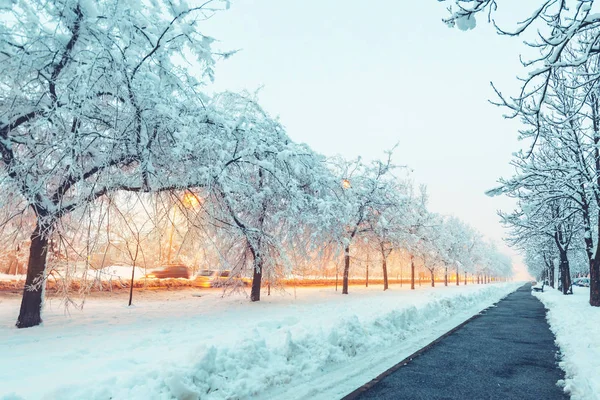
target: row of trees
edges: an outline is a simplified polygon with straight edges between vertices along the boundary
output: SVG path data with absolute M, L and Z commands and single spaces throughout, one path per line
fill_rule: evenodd
M 102 240 L 101 226 L 109 227 L 117 214 L 125 221 L 123 207 L 114 207 L 117 193 L 133 193 L 140 197 L 171 194 L 177 200 L 186 192 L 197 200 L 197 206 L 187 208 L 189 224 L 205 231 L 222 253 L 236 254 L 240 267 L 251 266 L 253 277 L 251 300 L 259 300 L 263 274 L 284 274 L 299 258 L 308 262 L 327 248 L 334 257 L 339 246 L 345 258 L 343 293 L 347 293 L 351 253 L 359 238 L 377 240 L 382 253 L 384 274 L 386 257 L 400 245 L 428 260 L 425 264 L 475 271 L 487 275 L 509 275 L 511 265 L 469 228 L 455 219 L 436 216 L 426 212 L 424 191 L 415 194 L 408 178 L 401 179 L 389 153 L 385 160 L 366 163 L 359 160 L 328 159 L 289 139 L 280 123 L 268 115 L 249 94 L 223 93 L 210 97 L 200 92 L 204 81 L 213 77 L 215 60 L 232 54 L 214 51 L 212 38 L 202 33 L 201 24 L 221 7 L 228 7 L 228 1 L 210 0 L 203 2 L 161 0 L 146 2 L 56 0 L 44 1 L 27 0 L 0 4 L 0 62 L 3 66 L 0 95 L 0 149 L 2 172 L 0 182 L 3 192 L 4 227 L 18 227 L 12 233 L 25 229 L 18 222 L 31 222 L 27 276 L 17 327 L 39 325 L 49 251 L 54 258 L 75 247 L 63 238 L 76 236 L 85 249 L 75 253 L 87 255 Z M 146 221 L 131 220 L 120 228 L 128 238 L 126 249 L 135 263 L 141 261 Z M 147 202 L 127 206 L 139 213 Z M 73 230 L 74 226 L 87 226 L 86 230 Z
M 446 21 L 449 25 L 465 30 L 474 28 L 476 15 L 483 14 L 492 21 L 500 34 L 515 36 L 534 30 L 535 38 L 526 43 L 538 56 L 522 63 L 530 71 L 522 81 L 522 89 L 517 97 L 507 98 L 499 93 L 499 103 L 510 111 L 510 117 L 519 117 L 525 125 L 519 136 L 530 143 L 528 149 L 516 153 L 512 162 L 516 170 L 515 176 L 500 181 L 501 187 L 490 191 L 490 195 L 505 194 L 517 199 L 517 208 L 512 212 L 502 214 L 503 221 L 511 227 L 511 242 L 525 252 L 525 259 L 533 274 L 554 280 L 554 271 L 557 263 L 561 291 L 567 295 L 573 273 L 590 274 L 590 305 L 600 307 L 600 103 L 600 16 L 595 8 L 594 0 L 539 0 L 531 13 L 510 29 L 496 22 L 495 16 L 502 5 L 507 6 L 508 1 L 492 0 L 461 1 L 452 0 L 451 15 Z M 523 10 L 527 5 L 511 6 Z

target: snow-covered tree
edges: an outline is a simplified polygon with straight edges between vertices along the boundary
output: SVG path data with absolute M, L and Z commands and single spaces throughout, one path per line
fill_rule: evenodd
M 521 132 L 521 138 L 529 140 L 529 150 L 517 156 L 524 177 L 534 170 L 538 177 L 545 176 L 546 198 L 559 197 L 567 200 L 565 212 L 578 214 L 584 231 L 582 235 L 589 263 L 590 277 L 590 305 L 600 307 L 600 252 L 598 244 L 599 218 L 598 196 L 600 164 L 599 142 L 600 116 L 598 107 L 599 47 L 600 18 L 595 0 L 540 0 L 533 4 L 511 4 L 507 1 L 493 0 L 442 0 L 451 4 L 449 17 L 445 21 L 450 26 L 465 30 L 475 28 L 475 18 L 479 15 L 484 15 L 493 22 L 498 32 L 503 35 L 515 36 L 532 32 L 537 37 L 525 43 L 530 47 L 535 48 L 539 55 L 523 63 L 529 74 L 523 79 L 520 93 L 512 97 L 505 96 L 496 90 L 500 98 L 499 104 L 508 108 L 512 117 L 520 117 L 526 125 Z M 513 28 L 509 27 L 510 22 L 497 22 L 496 15 L 503 5 L 523 14 L 513 21 Z M 542 169 L 524 165 L 535 153 L 541 158 L 545 152 L 554 158 L 554 163 L 548 158 Z M 562 266 L 566 265 L 568 251 L 560 250 Z M 559 232 L 564 224 L 559 222 Z
M 431 216 L 427 208 L 428 197 L 426 187 L 422 184 L 419 188 L 418 194 L 411 191 L 409 199 L 410 201 L 409 211 L 404 222 L 405 229 L 401 233 L 401 238 L 402 246 L 410 255 L 411 285 L 411 290 L 415 290 L 415 265 L 414 261 L 415 255 L 419 255 L 423 245 L 423 241 L 427 241 L 427 235 L 432 226 L 433 222 Z
M 367 237 L 367 240 L 373 240 L 373 245 L 381 258 L 381 262 L 383 281 L 383 291 L 387 290 L 389 286 L 388 279 L 388 259 L 392 251 L 401 247 L 402 241 L 404 240 L 408 227 L 406 223 L 409 218 L 409 213 L 414 212 L 411 208 L 414 203 L 410 196 L 412 192 L 412 181 L 396 179 L 389 182 L 386 194 L 388 200 L 387 205 L 378 209 L 369 221 L 370 227 L 370 233 Z
M 385 209 L 397 206 L 401 200 L 401 196 L 398 192 L 393 181 L 395 177 L 393 173 L 397 167 L 391 162 L 392 152 L 388 151 L 386 160 L 377 160 L 367 164 L 363 163 L 360 159 L 349 161 L 338 157 L 330 162 L 338 182 L 332 189 L 339 201 L 339 207 L 331 210 L 337 217 L 338 221 L 337 237 L 344 249 L 343 294 L 348 294 L 348 283 L 351 259 L 350 254 L 352 244 L 358 236 L 370 231 L 373 225 L 371 222 L 381 216 Z
M 215 101 L 224 112 L 235 116 L 236 127 L 227 131 L 228 135 L 221 138 L 222 147 L 221 152 L 227 154 L 212 178 L 210 189 L 211 202 L 214 207 L 211 215 L 219 221 L 234 230 L 246 244 L 253 273 L 251 301 L 259 301 L 262 277 L 281 275 L 291 270 L 287 249 L 306 237 L 304 231 L 310 232 L 318 219 L 317 202 L 319 191 L 324 190 L 322 182 L 330 179 L 331 175 L 322 157 L 303 145 L 296 144 L 288 138 L 282 126 L 263 111 L 253 99 L 232 93 L 225 93 L 216 97 Z
M 17 327 L 39 325 L 49 238 L 59 219 L 79 207 L 115 190 L 147 191 L 198 185 L 204 176 L 197 172 L 187 175 L 197 153 L 189 150 L 216 124 L 207 114 L 202 97 L 196 89 L 202 83 L 193 76 L 212 77 L 214 61 L 211 38 L 200 33 L 199 24 L 219 4 L 214 0 L 189 6 L 183 1 L 132 1 L 104 0 L 95 2 L 71 0 L 2 2 L 0 17 L 0 57 L 4 78 L 0 84 L 0 150 L 3 180 L 9 181 L 36 216 L 36 227 L 32 233 L 26 285 Z M 193 73 L 173 63 L 174 55 L 193 56 L 201 70 Z

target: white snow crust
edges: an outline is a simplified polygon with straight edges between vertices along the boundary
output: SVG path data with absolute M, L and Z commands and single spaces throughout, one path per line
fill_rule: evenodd
M 572 400 L 600 400 L 600 308 L 589 306 L 589 288 L 574 287 L 574 294 L 569 296 L 562 295 L 558 290 L 551 290 L 533 294 L 542 301 L 548 310 L 547 319 L 556 338 L 556 342 L 560 349 L 561 355 L 560 367 L 565 371 L 565 380 L 558 383 L 564 387 L 565 392 L 570 394 Z
M 245 398 L 328 399 L 342 397 L 381 373 L 452 328 L 500 299 L 518 287 L 518 282 L 504 284 L 455 286 L 430 288 L 420 287 L 413 291 L 395 286 L 384 293 L 379 285 L 367 288 L 351 287 L 351 295 L 342 295 L 331 288 L 305 288 L 264 296 L 259 303 L 250 303 L 243 293 L 224 297 L 219 290 L 191 290 L 135 293 L 133 307 L 126 307 L 126 297 L 122 294 L 107 298 L 89 297 L 83 310 L 73 309 L 67 315 L 58 300 L 47 302 L 42 326 L 21 330 L 14 327 L 19 307 L 19 298 L 0 299 L 0 399 L 241 399 Z

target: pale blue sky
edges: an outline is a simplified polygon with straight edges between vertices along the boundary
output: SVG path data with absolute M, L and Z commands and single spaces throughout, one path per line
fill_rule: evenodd
M 484 191 L 493 187 L 498 177 L 511 175 L 510 156 L 520 145 L 517 139 L 518 122 L 502 119 L 503 110 L 487 103 L 494 95 L 488 82 L 493 81 L 506 93 L 517 93 L 516 74 L 524 74 L 517 57 L 523 49 L 521 40 L 497 36 L 490 26 L 481 22 L 475 31 L 463 32 L 446 27 L 440 20 L 446 15 L 445 7 L 434 0 L 403 1 L 313 0 L 236 0 L 229 11 L 219 13 L 205 23 L 205 33 L 218 39 L 221 49 L 243 49 L 238 54 L 218 65 L 213 90 L 255 90 L 262 86 L 259 98 L 264 108 L 273 115 L 279 116 L 293 140 L 309 144 L 314 149 L 327 155 L 341 154 L 349 159 L 360 155 L 368 159 L 380 157 L 383 151 L 399 143 L 394 162 L 412 167 L 415 180 L 428 186 L 431 210 L 458 216 L 501 244 L 507 253 L 512 254 L 501 242 L 503 232 L 495 210 L 512 208 L 512 201 L 505 198 L 486 198 Z

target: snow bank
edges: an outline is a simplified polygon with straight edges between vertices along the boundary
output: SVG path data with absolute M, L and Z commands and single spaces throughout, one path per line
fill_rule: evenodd
M 556 338 L 556 342 L 561 349 L 561 360 L 559 364 L 564 371 L 566 376 L 564 382 L 560 382 L 566 392 L 570 394 L 572 400 L 600 400 L 600 308 L 589 306 L 589 288 L 574 287 L 574 296 L 565 296 L 555 290 L 546 291 L 533 294 L 540 299 L 548 310 L 547 319 Z
M 45 316 L 45 326 L 25 331 L 10 329 L 0 330 L 7 338 L 0 346 L 0 352 L 5 356 L 0 362 L 0 375 L 9 379 L 0 383 L 0 391 L 27 399 L 44 398 L 79 399 L 193 399 L 280 398 L 293 399 L 338 398 L 358 387 L 455 326 L 513 291 L 520 284 L 498 284 L 404 290 L 356 289 L 347 297 L 328 289 L 298 289 L 296 298 L 288 294 L 269 297 L 259 303 L 252 304 L 240 297 L 218 298 L 216 290 L 201 298 L 175 293 L 181 298 L 143 303 L 138 300 L 136 308 L 125 308 L 104 300 L 87 310 L 91 314 L 77 322 L 73 316 L 67 323 L 56 314 Z M 31 359 L 40 365 L 31 371 Z M 16 373 L 22 367 L 23 377 Z M 36 380 L 36 386 L 25 384 Z

